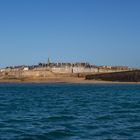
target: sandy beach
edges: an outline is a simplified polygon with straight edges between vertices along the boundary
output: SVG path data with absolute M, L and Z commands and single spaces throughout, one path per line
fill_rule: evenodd
M 114 81 L 110 81 L 94 80 L 87 80 L 84 78 L 67 77 L 60 77 L 62 78 L 57 77 L 59 78 L 32 78 L 16 79 L 0 79 L 0 83 L 85 83 L 89 84 L 87 83 L 94 84 L 140 84 L 140 82 L 124 82 Z

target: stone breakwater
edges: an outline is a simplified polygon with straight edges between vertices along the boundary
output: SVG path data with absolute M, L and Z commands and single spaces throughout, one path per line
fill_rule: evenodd
M 140 82 L 140 70 L 135 70 L 131 71 L 118 72 L 112 73 L 105 73 L 99 74 L 87 75 L 86 78 L 88 80 L 99 80 L 108 81 L 112 81 L 127 82 Z

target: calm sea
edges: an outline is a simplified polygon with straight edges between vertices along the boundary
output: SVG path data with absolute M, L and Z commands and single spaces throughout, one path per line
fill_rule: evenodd
M 115 85 L 111 84 L 68 84 L 60 83 L 58 84 L 0 84 L 0 140 L 21 140 L 19 139 L 28 140 L 95 140 L 110 139 L 114 140 L 121 139 L 140 140 L 140 85 L 124 85 L 119 84 Z

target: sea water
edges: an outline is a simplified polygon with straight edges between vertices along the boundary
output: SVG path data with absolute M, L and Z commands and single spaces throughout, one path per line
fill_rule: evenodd
M 122 84 L 80 84 L 52 83 L 46 84 L 44 83 L 40 84 L 38 83 L 18 84 L 0 84 L 0 140 L 18 140 L 22 139 L 27 140 L 86 140 L 123 139 L 140 139 L 140 85 Z

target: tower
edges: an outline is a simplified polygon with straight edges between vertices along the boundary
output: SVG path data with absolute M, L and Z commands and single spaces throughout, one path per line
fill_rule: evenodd
M 50 60 L 48 56 L 48 65 L 50 65 Z

